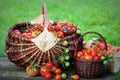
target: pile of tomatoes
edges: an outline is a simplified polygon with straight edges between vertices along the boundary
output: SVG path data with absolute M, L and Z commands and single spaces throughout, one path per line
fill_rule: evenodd
M 70 35 L 76 32 L 78 34 L 80 34 L 80 30 L 76 28 L 76 26 L 71 23 L 63 22 L 58 22 L 58 24 L 56 25 L 49 25 L 47 28 L 47 30 L 53 33 L 54 33 L 57 38 L 62 38 L 68 35 Z M 35 26 L 34 28 L 34 26 L 31 28 L 22 32 L 16 29 L 15 28 L 14 33 L 20 36 L 26 37 L 29 38 L 34 38 L 38 36 L 42 31 L 43 33 L 44 28 L 44 25 L 39 25 L 41 26 Z
M 105 46 L 106 45 L 102 42 L 100 42 L 100 43 L 92 45 L 92 47 L 88 48 L 89 49 L 85 48 L 81 51 L 78 52 L 76 56 L 78 59 L 87 60 L 102 60 L 104 65 L 107 65 L 109 61 L 112 61 L 113 56 L 112 52 L 113 53 L 111 49 L 109 49 L 106 51 Z M 86 44 L 84 42 L 83 48 Z M 110 46 L 108 47 L 110 48 Z
M 30 38 L 34 38 L 38 36 L 42 31 L 43 33 L 44 27 L 45 26 L 39 26 L 37 27 L 33 27 L 28 30 L 26 30 L 22 32 L 19 30 L 15 29 L 14 32 L 16 34 L 23 37 Z
M 66 73 L 62 73 L 62 70 L 56 66 L 51 63 L 53 62 L 47 62 L 47 63 L 41 66 L 35 65 L 31 65 L 26 68 L 26 73 L 27 75 L 32 77 L 40 75 L 44 77 L 44 78 L 49 80 L 50 79 L 53 77 L 55 77 L 55 80 L 64 80 L 68 77 Z M 76 80 L 80 79 L 79 78 L 79 75 L 76 74 L 71 76 L 70 75 L 71 79 Z M 54 73 L 55 76 L 53 76 Z

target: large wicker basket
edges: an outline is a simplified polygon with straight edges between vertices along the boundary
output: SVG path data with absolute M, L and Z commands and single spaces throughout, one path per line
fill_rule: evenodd
M 37 21 L 39 24 L 43 24 L 46 25 L 46 19 L 43 19 L 44 20 L 39 19 L 39 18 L 38 16 L 35 20 L 35 21 L 30 22 L 26 22 L 18 24 L 16 24 L 9 29 L 8 34 L 6 41 L 6 47 L 5 49 L 7 53 L 9 60 L 14 63 L 18 66 L 23 67 L 27 67 L 28 65 L 35 64 L 42 65 L 40 64 L 45 63 L 49 61 L 50 61 L 56 64 L 56 65 L 60 65 L 61 64 L 58 60 L 60 56 L 64 54 L 64 50 L 62 46 L 60 46 L 60 45 L 63 40 L 66 40 L 71 43 L 68 45 L 70 46 L 66 47 L 70 49 L 70 51 L 69 55 L 72 57 L 74 53 L 75 45 L 78 45 L 76 44 L 75 43 L 81 35 L 78 35 L 75 33 L 71 35 L 65 36 L 64 38 L 60 39 L 58 43 L 50 49 L 49 50 L 44 52 L 39 49 L 34 42 L 32 42 L 30 38 L 25 38 L 27 37 L 20 36 L 14 33 L 15 28 L 16 29 L 18 30 L 23 29 L 27 29 L 29 25 L 30 26 L 37 25 Z M 46 18 L 47 14 L 46 6 L 44 4 L 42 11 L 42 16 L 44 16 Z M 84 40 L 82 40 L 80 42 L 79 40 L 79 45 L 78 47 L 80 51 L 82 48 L 82 42 Z M 58 23 L 53 21 L 53 25 L 55 25 Z M 56 62 L 57 61 L 59 62 Z
M 88 78 L 92 78 L 99 77 L 106 73 L 106 67 L 101 60 L 88 60 L 75 58 L 75 60 L 76 72 L 82 77 Z M 101 37 L 101 38 L 104 42 L 106 46 L 106 51 L 107 49 L 107 45 L 105 40 L 103 36 L 100 34 L 96 32 L 86 32 L 86 33 L 82 35 L 79 39 L 83 39 L 81 38 L 88 34 L 96 34 Z M 76 47 L 77 49 L 77 46 Z

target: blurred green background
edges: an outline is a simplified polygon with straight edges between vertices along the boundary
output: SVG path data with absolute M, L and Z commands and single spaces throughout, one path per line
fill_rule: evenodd
M 49 16 L 52 20 L 63 21 L 71 22 L 74 24 L 75 24 L 81 28 L 81 33 L 83 33 L 87 31 L 95 31 L 101 33 L 105 38 L 107 42 L 107 43 L 111 44 L 115 46 L 120 46 L 120 8 L 119 10 L 120 4 L 120 0 L 0 0 L 0 55 L 2 56 L 6 56 L 6 54 L 4 50 L 5 46 L 5 40 L 7 36 L 7 32 L 9 28 L 13 25 L 17 23 L 25 22 L 33 20 L 34 18 L 41 14 L 41 8 L 43 3 L 46 3 L 48 8 Z M 91 37 L 89 36 L 84 37 L 87 39 Z

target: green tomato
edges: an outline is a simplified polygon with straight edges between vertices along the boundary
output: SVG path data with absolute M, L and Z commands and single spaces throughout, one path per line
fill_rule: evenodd
M 66 79 L 67 77 L 66 73 L 62 73 L 61 75 L 62 79 Z
M 107 58 L 104 56 L 102 56 L 101 59 L 103 61 Z
M 107 65 L 108 64 L 108 60 L 106 60 L 102 62 L 104 63 L 102 64 Z
M 60 60 L 62 63 L 65 59 L 65 57 L 63 56 L 62 57 L 61 55 Z
M 62 43 L 63 46 L 67 46 L 68 45 L 68 41 L 64 40 Z
M 64 51 L 65 53 L 69 53 L 69 49 L 67 48 L 65 48 Z
M 81 31 L 79 29 L 75 32 L 78 34 L 81 34 Z
M 112 53 L 111 55 L 110 53 L 108 56 L 109 59 L 112 59 L 113 57 Z
M 69 67 L 70 66 L 70 62 L 65 62 L 65 67 Z
M 65 60 L 69 60 L 71 58 L 68 56 L 69 55 L 65 56 Z

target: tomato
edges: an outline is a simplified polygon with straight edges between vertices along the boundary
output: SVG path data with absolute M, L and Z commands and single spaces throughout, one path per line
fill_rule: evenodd
M 93 56 L 89 55 L 86 55 L 85 58 L 87 60 L 93 60 Z
M 44 77 L 48 74 L 50 73 L 50 71 L 46 66 L 42 66 L 40 70 L 40 74 Z
M 53 72 L 55 72 L 57 68 L 57 66 L 53 66 L 52 69 Z
M 46 65 L 48 69 L 49 67 L 51 69 L 53 66 L 52 62 L 48 62 Z
M 117 52 L 120 52 L 120 47 L 118 47 L 114 50 Z
M 91 50 L 87 50 L 87 55 L 91 55 L 92 53 L 92 51 Z
M 62 79 L 64 79 L 65 80 L 67 77 L 66 73 L 62 73 L 61 75 Z
M 49 73 L 45 75 L 46 80 L 47 79 L 51 79 L 52 77 L 52 75 L 53 74 Z
M 76 31 L 76 27 L 72 27 L 72 33 L 75 33 Z
M 61 31 L 61 26 L 56 26 L 55 29 L 56 32 Z
M 100 60 L 100 57 L 98 56 L 93 57 L 96 59 L 94 60 Z
M 49 26 L 47 27 L 48 31 L 53 31 L 54 30 L 54 26 Z
M 33 77 L 38 75 L 39 73 L 39 68 L 34 66 L 29 66 L 26 68 L 26 72 L 29 76 Z
M 102 53 L 98 53 L 97 55 L 100 59 L 102 57 Z
M 79 80 L 79 75 L 75 74 L 77 75 L 73 75 L 70 77 L 74 80 Z
M 83 55 L 82 53 L 77 53 L 77 58 L 81 58 Z
M 83 55 L 84 54 L 86 53 L 86 50 L 83 50 L 81 51 Z
M 59 31 L 57 35 L 57 38 L 63 38 L 64 36 L 63 32 Z
M 33 28 L 32 28 L 28 31 L 31 33 L 32 33 L 37 30 L 36 29 L 35 27 Z
M 61 75 L 56 75 L 55 78 L 55 80 L 62 80 L 62 79 Z
M 90 55 L 95 56 L 97 55 L 96 52 L 91 52 L 93 53 Z
M 21 34 L 19 30 L 14 30 L 14 33 L 18 35 L 22 35 Z
M 104 53 L 108 56 L 110 53 L 110 51 L 106 51 L 108 52 Z
M 55 71 L 56 75 L 58 75 L 62 73 L 61 69 L 57 68 Z
M 94 52 L 98 53 L 99 51 L 97 47 L 94 47 L 93 50 Z

